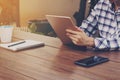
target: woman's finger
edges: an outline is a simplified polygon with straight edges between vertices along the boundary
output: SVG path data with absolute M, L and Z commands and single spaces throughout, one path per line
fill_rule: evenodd
M 68 33 L 66 35 L 70 37 L 70 36 L 75 38 L 80 39 L 81 37 L 80 33 L 79 35 L 76 35 Z
M 82 30 L 78 27 L 77 26 L 75 27 L 76 31 L 78 31 L 82 32 Z
M 83 31 L 76 31 L 68 29 L 66 29 L 66 32 L 72 34 L 77 35 L 81 33 Z

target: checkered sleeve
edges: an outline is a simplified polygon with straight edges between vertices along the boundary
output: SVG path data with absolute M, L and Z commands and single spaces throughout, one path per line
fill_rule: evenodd
M 100 38 L 95 38 L 95 42 L 94 40 L 95 44 L 95 50 L 120 50 L 120 39 L 115 39 L 117 38 L 112 39 Z
M 80 29 L 82 29 L 88 36 L 92 36 L 95 32 L 96 31 L 96 27 L 95 27 L 97 23 L 95 11 L 92 11 L 91 13 L 86 20 L 83 20 L 82 25 L 81 24 Z
M 118 38 L 116 38 L 114 37 L 109 39 L 105 38 L 95 38 L 94 42 L 95 44 L 95 50 L 120 50 L 120 39 L 120 35 L 118 32 L 117 36 L 119 36 Z M 119 26 L 120 24 L 120 8 L 116 13 L 117 17 L 116 18 L 118 25 Z M 120 28 L 117 28 L 119 29 L 120 29 Z
M 93 36 L 93 33 L 94 35 L 97 29 L 98 16 L 100 13 L 100 11 L 102 7 L 102 3 L 103 2 L 99 1 L 94 8 L 95 9 L 92 9 L 91 13 L 89 15 L 86 20 L 83 21 L 81 27 L 80 25 L 80 29 L 81 29 L 89 36 Z
M 103 37 L 105 38 L 95 38 L 94 40 L 95 46 L 95 50 L 120 50 L 120 38 L 116 37 L 110 38 Z M 113 31 L 115 30 L 110 27 L 109 29 L 109 33 L 111 29 Z M 105 6 L 107 5 L 103 4 L 103 7 L 106 8 Z M 107 22 L 110 22 L 106 20 L 106 25 L 107 24 L 109 24 Z M 104 30 L 107 30 L 105 27 Z M 110 20 L 112 19 L 110 18 L 109 18 Z M 108 31 L 105 32 L 108 33 Z M 104 10 L 104 9 L 103 8 L 103 10 Z M 118 12 L 119 14 L 119 11 Z M 118 20 L 119 22 L 119 19 Z M 118 34 L 117 33 L 117 35 L 118 35 Z

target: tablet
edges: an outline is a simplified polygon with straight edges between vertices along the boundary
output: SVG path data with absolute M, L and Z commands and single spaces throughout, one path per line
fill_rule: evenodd
M 62 42 L 64 44 L 68 44 L 72 43 L 71 39 L 66 36 L 66 31 L 64 30 L 69 29 L 75 30 L 73 29 L 75 29 L 75 25 L 73 23 L 72 19 L 70 17 L 64 16 L 50 15 L 46 15 L 46 17 L 51 26 L 55 32 Z

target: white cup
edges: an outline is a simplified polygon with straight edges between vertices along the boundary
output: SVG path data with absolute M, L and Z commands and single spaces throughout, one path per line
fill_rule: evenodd
M 4 26 L 0 26 L 0 34 L 1 42 L 5 43 L 13 41 L 12 40 L 12 36 L 13 30 L 13 26 L 7 25 L 2 25 Z

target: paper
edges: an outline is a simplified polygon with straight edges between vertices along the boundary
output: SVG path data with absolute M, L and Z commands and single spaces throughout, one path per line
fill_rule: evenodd
M 0 44 L 0 48 L 1 47 L 14 51 L 22 50 L 25 49 L 32 48 L 40 46 L 43 46 L 45 44 L 43 42 L 31 40 L 21 40 L 19 41 L 5 44 Z

